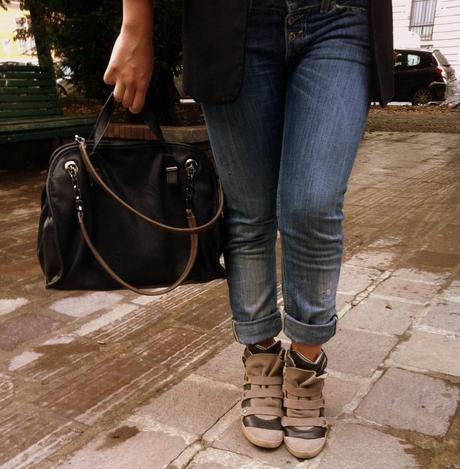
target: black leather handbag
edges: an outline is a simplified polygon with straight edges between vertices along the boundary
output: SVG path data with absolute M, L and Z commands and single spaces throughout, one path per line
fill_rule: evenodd
M 102 139 L 110 121 L 115 103 L 112 92 L 100 113 L 88 140 L 77 136 L 74 142 L 63 145 L 54 151 L 51 157 L 46 184 L 42 194 L 42 207 L 39 223 L 37 252 L 47 287 L 59 289 L 100 290 L 128 288 L 140 294 L 158 295 L 166 293 L 184 282 L 203 282 L 226 277 L 226 272 L 220 261 L 222 251 L 221 226 L 224 196 L 214 165 L 206 154 L 193 146 L 166 142 L 154 115 L 146 106 L 141 113 L 142 118 L 159 139 L 150 141 Z M 144 287 L 166 287 L 155 291 L 139 290 Z

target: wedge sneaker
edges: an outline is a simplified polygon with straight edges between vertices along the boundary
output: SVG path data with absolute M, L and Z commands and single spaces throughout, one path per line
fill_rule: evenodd
M 325 402 L 322 392 L 327 374 L 325 370 L 327 363 L 327 358 L 323 349 L 315 362 L 310 361 L 299 353 L 289 350 L 286 354 L 286 366 L 283 386 L 285 415 L 282 419 L 282 424 L 284 431 L 284 442 L 290 453 L 299 458 L 311 458 L 319 454 L 325 445 L 328 432 L 328 423 L 324 415 Z
M 281 341 L 277 341 L 267 349 L 259 345 L 250 345 L 245 348 L 242 359 L 245 369 L 241 408 L 241 425 L 243 434 L 254 445 L 267 448 L 276 448 L 282 444 L 284 436 L 281 420 L 283 416 L 283 393 L 282 388 L 285 350 L 281 347 Z

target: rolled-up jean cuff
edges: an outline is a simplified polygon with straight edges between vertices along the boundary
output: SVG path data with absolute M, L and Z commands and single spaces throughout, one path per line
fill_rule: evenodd
M 233 333 L 236 340 L 245 345 L 255 344 L 276 336 L 279 334 L 282 329 L 281 313 L 277 311 L 265 317 L 253 321 L 241 322 L 233 320 L 232 323 Z
M 285 311 L 284 318 L 284 331 L 287 337 L 291 339 L 291 341 L 298 343 L 317 345 L 322 344 L 326 342 L 336 334 L 337 317 L 336 313 L 329 322 L 324 324 L 306 324 L 299 321 L 291 316 Z

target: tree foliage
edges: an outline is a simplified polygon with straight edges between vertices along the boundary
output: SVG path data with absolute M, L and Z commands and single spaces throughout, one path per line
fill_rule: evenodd
M 122 18 L 122 0 L 21 0 L 21 6 L 29 9 L 36 3 L 40 8 L 40 18 L 32 18 L 32 23 L 42 22 L 44 27 L 40 32 L 39 42 L 46 42 L 60 60 L 73 71 L 73 79 L 81 92 L 88 98 L 106 98 L 109 88 L 103 83 L 103 75 L 108 63 L 113 45 L 120 29 Z M 173 104 L 177 95 L 173 82 L 173 74 L 177 74 L 181 63 L 181 0 L 155 0 L 155 32 L 154 36 L 155 52 L 155 68 L 148 99 L 165 123 L 175 123 L 176 119 Z M 0 6 L 5 8 L 10 0 L 0 0 Z

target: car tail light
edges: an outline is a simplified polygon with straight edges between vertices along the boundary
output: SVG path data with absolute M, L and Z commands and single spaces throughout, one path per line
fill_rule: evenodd
M 442 79 L 447 79 L 447 74 L 443 67 L 439 66 L 437 66 L 435 70 L 435 72 L 440 81 L 444 80 Z

